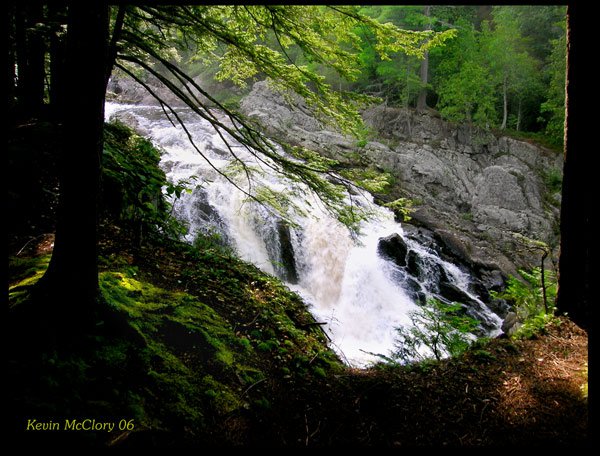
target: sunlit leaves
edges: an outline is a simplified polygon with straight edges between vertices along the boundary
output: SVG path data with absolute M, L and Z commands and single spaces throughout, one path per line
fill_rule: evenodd
M 383 60 L 397 51 L 421 57 L 425 50 L 448 39 L 453 33 L 414 32 L 402 30 L 390 23 L 383 24 L 360 13 L 358 8 L 353 6 L 289 5 L 220 5 L 154 6 L 127 6 L 124 27 L 118 47 L 117 66 L 144 85 L 144 75 L 132 71 L 132 66 L 138 66 L 163 83 L 173 94 L 214 126 L 223 139 L 232 138 L 246 146 L 258 161 L 278 171 L 292 181 L 301 182 L 318 195 L 329 209 L 345 224 L 355 226 L 360 217 L 356 208 L 346 206 L 347 183 L 332 184 L 323 176 L 330 171 L 331 163 L 317 158 L 306 151 L 294 150 L 289 157 L 279 151 L 238 113 L 219 103 L 182 70 L 180 55 L 202 55 L 204 61 L 218 63 L 217 79 L 230 81 L 242 87 L 259 77 L 268 79 L 288 99 L 293 94 L 300 95 L 324 125 L 332 125 L 344 132 L 359 136 L 363 129 L 359 109 L 370 99 L 367 95 L 332 90 L 324 76 L 315 71 L 316 65 L 333 69 L 342 78 L 351 81 L 360 76 L 361 66 L 359 55 L 361 40 L 359 34 L 368 30 L 375 38 L 375 49 Z M 204 98 L 217 105 L 230 118 L 227 124 L 220 121 L 205 104 Z M 279 203 L 273 195 L 250 193 L 250 187 L 246 195 L 258 202 Z M 171 116 L 181 123 L 173 107 L 155 92 L 154 96 Z M 231 147 L 230 152 L 249 180 L 252 174 L 247 164 L 238 159 Z M 306 65 L 299 63 L 287 53 L 293 47 L 296 54 L 301 54 Z

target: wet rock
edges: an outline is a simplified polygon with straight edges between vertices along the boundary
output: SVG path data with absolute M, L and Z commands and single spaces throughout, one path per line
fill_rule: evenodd
M 422 227 L 418 227 L 414 225 L 407 223 L 403 223 L 403 227 L 404 233 L 407 238 L 415 241 L 419 243 L 419 244 L 432 250 L 439 254 L 439 245 L 435 238 L 435 234 L 430 230 L 426 228 Z
M 425 256 L 420 256 L 415 250 L 409 250 L 407 257 L 407 264 L 406 269 L 409 274 L 417 279 L 421 282 L 428 283 L 432 289 L 437 290 L 438 284 L 449 280 L 448 276 L 443 267 L 432 258 Z
M 450 302 L 455 302 L 467 305 L 474 302 L 474 299 L 454 284 L 445 281 L 439 282 L 439 293 Z
M 379 239 L 378 250 L 379 255 L 384 257 L 392 261 L 399 266 L 403 267 L 407 265 L 406 259 L 408 247 L 403 238 L 399 234 L 395 233 L 392 235 Z
M 405 275 L 403 279 L 401 279 L 400 283 L 402 287 L 407 293 L 410 297 L 415 303 L 425 304 L 426 300 L 426 294 L 423 290 L 419 282 L 407 275 Z
M 506 318 L 510 310 L 511 306 L 503 299 L 496 298 L 489 301 L 487 305 L 492 311 L 502 318 Z
M 293 248 L 291 240 L 289 227 L 285 222 L 279 221 L 277 224 L 277 230 L 279 237 L 281 261 L 285 272 L 284 273 L 285 277 L 283 277 L 287 282 L 295 284 L 298 283 L 298 276 Z

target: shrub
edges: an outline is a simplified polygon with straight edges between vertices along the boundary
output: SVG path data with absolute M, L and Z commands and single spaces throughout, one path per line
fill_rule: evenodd
M 512 276 L 508 277 L 506 290 L 500 293 L 491 293 L 494 298 L 504 299 L 512 305 L 518 319 L 522 324 L 521 328 L 515 332 L 514 337 L 521 338 L 529 338 L 544 328 L 546 324 L 554 319 L 555 305 L 557 286 L 556 274 L 550 270 L 544 270 L 544 285 L 542 285 L 541 268 L 535 268 L 530 271 L 518 270 L 524 281 Z M 549 310 L 546 312 L 546 305 Z
M 462 307 L 460 303 L 445 304 L 435 299 L 429 299 L 426 305 L 415 311 L 409 313 L 412 325 L 397 328 L 399 339 L 391 359 L 403 362 L 422 361 L 433 356 L 437 361 L 446 356 L 457 356 L 468 348 L 473 337 L 471 333 L 478 325 L 476 320 L 460 313 Z

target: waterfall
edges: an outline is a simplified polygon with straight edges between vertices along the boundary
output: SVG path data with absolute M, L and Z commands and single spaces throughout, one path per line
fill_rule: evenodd
M 324 327 L 331 339 L 333 347 L 350 365 L 363 366 L 376 359 L 371 353 L 387 355 L 394 345 L 397 326 L 410 324 L 409 312 L 419 309 L 419 301 L 428 296 L 444 295 L 440 284 L 469 301 L 468 313 L 480 320 L 483 334 L 498 335 L 501 321 L 469 288 L 470 279 L 468 274 L 455 265 L 441 259 L 436 251 L 406 236 L 390 211 L 374 204 L 370 195 L 362 193 L 355 202 L 368 209 L 374 216 L 362 222 L 357 236 L 352 236 L 348 229 L 330 215 L 305 187 L 296 192 L 286 192 L 301 211 L 289 214 L 294 224 L 288 224 L 262 206 L 248 200 L 246 196 L 218 173 L 193 149 L 182 129 L 172 125 L 159 107 L 106 103 L 106 118 L 116 117 L 150 139 L 163 150 L 160 165 L 170 181 L 176 183 L 194 178 L 192 193 L 184 193 L 174 204 L 174 214 L 190 226 L 186 240 L 192 242 L 199 233 L 216 233 L 245 260 L 251 262 L 267 273 L 276 275 L 286 282 L 290 288 L 301 295 L 318 321 L 327 323 Z M 181 107 L 180 113 L 200 150 L 219 171 L 228 172 L 232 165 L 230 153 L 222 139 L 208 122 L 193 115 L 192 111 Z M 262 165 L 263 172 L 257 175 L 257 183 L 277 191 L 299 186 L 271 173 Z M 395 234 L 405 250 L 399 264 L 381 253 L 381 240 Z M 245 148 L 231 140 L 236 155 L 257 168 L 262 167 Z M 243 179 L 238 179 L 240 187 L 247 185 Z

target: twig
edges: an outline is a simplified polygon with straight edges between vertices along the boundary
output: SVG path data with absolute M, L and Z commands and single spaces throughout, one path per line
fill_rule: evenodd
M 20 249 L 16 255 L 17 256 L 19 256 L 26 247 L 33 241 L 37 239 L 45 236 L 47 234 L 42 234 L 32 238 L 24 244 L 22 248 Z
M 248 387 L 242 394 L 242 396 L 245 396 L 250 390 L 251 389 L 257 385 L 265 381 L 266 379 L 266 377 L 259 380 Z

